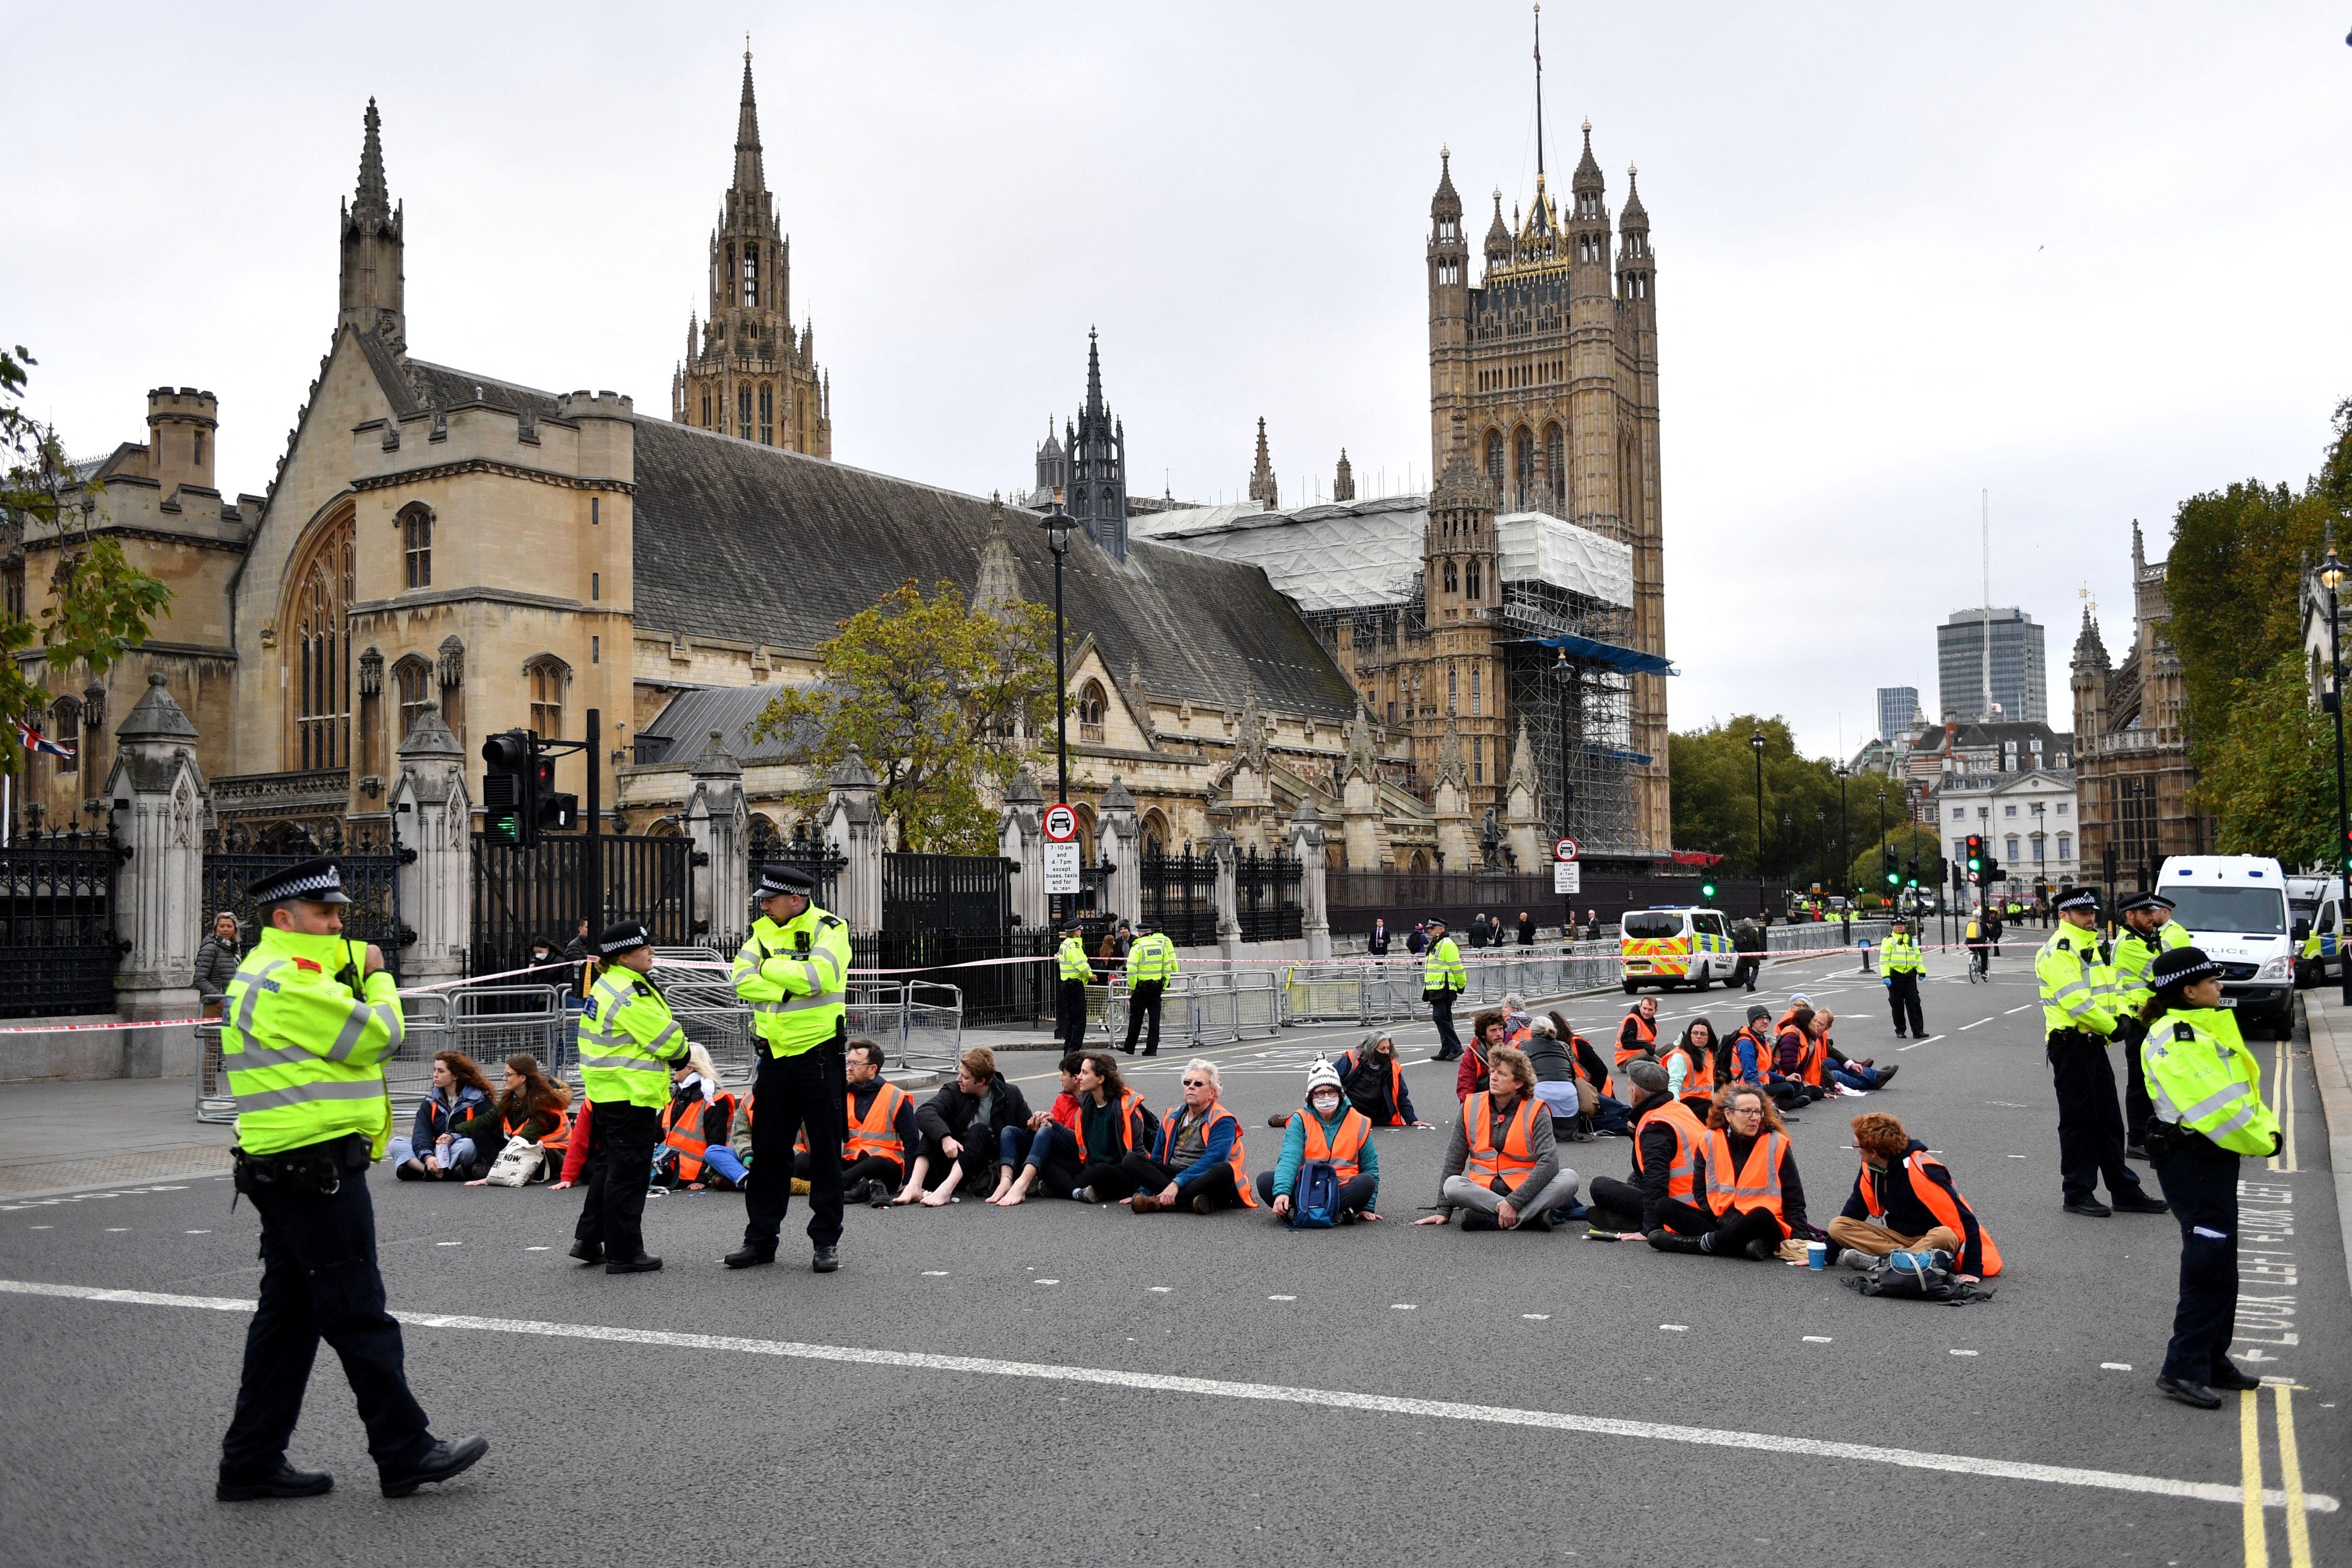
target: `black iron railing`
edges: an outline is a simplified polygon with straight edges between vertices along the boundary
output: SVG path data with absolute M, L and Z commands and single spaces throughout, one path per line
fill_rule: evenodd
M 113 922 L 116 871 L 123 857 L 107 835 L 75 831 L 62 834 L 26 833 L 0 850 L 0 1018 L 104 1013 L 114 1005 L 114 974 L 128 943 L 118 942 Z
M 1140 913 L 1147 923 L 1155 923 L 1178 946 L 1209 946 L 1216 942 L 1215 869 L 1213 858 L 1187 852 L 1175 857 L 1146 854 L 1140 871 Z
M 1292 940 L 1302 934 L 1302 916 L 1299 902 L 1302 874 L 1300 862 L 1282 853 L 1261 858 L 1254 848 L 1237 858 L 1235 872 L 1236 915 L 1242 941 L 1251 942 Z
M 602 837 L 602 907 L 591 912 L 582 906 L 581 869 L 588 840 L 584 835 L 548 835 L 530 847 L 498 842 L 478 833 L 474 837 L 473 973 L 495 973 L 520 966 L 534 939 L 545 939 L 561 951 L 573 940 L 579 921 L 587 920 L 592 939 L 612 923 L 629 919 L 642 921 L 660 945 L 685 945 L 694 940 L 692 844 L 683 837 Z
M 344 932 L 352 940 L 379 944 L 388 967 L 397 977 L 401 969 L 401 951 L 416 941 L 416 933 L 401 921 L 398 900 L 398 868 L 415 858 L 415 851 L 398 845 L 387 828 L 378 824 L 360 824 L 347 836 L 334 826 L 321 837 L 296 826 L 289 831 L 252 831 L 239 825 L 206 832 L 202 867 L 203 903 L 200 918 L 207 924 L 223 910 L 237 916 L 242 942 L 248 948 L 257 938 L 259 914 L 246 890 L 267 876 L 319 855 L 331 855 L 338 859 L 344 892 L 351 901 L 342 910 Z

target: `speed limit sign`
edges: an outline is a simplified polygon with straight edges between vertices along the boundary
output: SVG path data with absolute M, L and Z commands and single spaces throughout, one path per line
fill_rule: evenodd
M 1071 843 L 1077 837 L 1077 820 L 1072 808 L 1067 804 L 1057 804 L 1048 807 L 1044 816 L 1043 828 L 1045 838 L 1055 843 Z

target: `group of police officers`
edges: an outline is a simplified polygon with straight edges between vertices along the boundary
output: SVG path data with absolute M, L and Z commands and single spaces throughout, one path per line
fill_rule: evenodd
M 247 889 L 263 928 L 226 989 L 220 1048 L 237 1110 L 235 1186 L 260 1215 L 263 1274 L 233 1418 L 223 1441 L 215 1495 L 224 1501 L 321 1495 L 332 1476 L 293 1468 L 285 1455 L 320 1342 L 335 1349 L 351 1383 L 384 1495 L 397 1498 L 462 1473 L 488 1452 L 485 1438 L 437 1441 L 404 1379 L 400 1328 L 386 1309 L 365 1173 L 384 1154 L 394 1120 L 383 1067 L 404 1039 L 402 1003 L 378 948 L 342 936 L 341 868 L 325 857 L 271 874 Z M 2106 1216 L 2093 1190 L 2102 1175 L 2118 1208 L 2175 1214 L 2183 1237 L 2179 1301 L 2159 1387 L 2183 1404 L 2217 1408 L 2222 1392 L 2258 1385 L 2228 1358 L 2237 1296 L 2237 1161 L 2279 1149 L 2279 1124 L 2262 1097 L 2259 1068 L 2222 1002 L 2220 968 L 2168 921 L 2169 902 L 2143 892 L 2122 904 L 2125 931 L 2112 950 L 2098 937 L 2096 894 L 2077 889 L 2055 901 L 2063 921 L 2035 959 L 2060 1113 L 2062 1179 L 2068 1213 Z M 813 879 L 794 867 L 765 866 L 751 894 L 761 913 L 730 967 L 759 1044 L 743 1245 L 723 1259 L 731 1269 L 773 1262 L 790 1196 L 795 1140 L 806 1134 L 814 1271 L 838 1268 L 849 933 L 842 920 L 814 906 Z M 577 1033 L 590 1125 L 587 1188 L 571 1256 L 618 1274 L 659 1268 L 643 1246 L 642 1215 L 660 1111 L 689 1043 L 654 982 L 651 933 L 633 921 L 608 928 L 597 942 L 604 968 L 585 1001 Z M 1460 956 L 1439 927 L 1423 973 L 1444 1049 L 1454 1049 L 1444 1005 L 1460 987 Z M 1128 954 L 1139 1005 L 1130 1016 L 1129 1050 L 1147 984 L 1156 993 L 1176 971 L 1172 945 L 1151 931 Z M 2145 1144 L 2169 1203 L 2147 1196 L 2124 1158 Z M 2105 1043 L 2126 1044 L 2132 1108 L 2119 1112 Z M 1085 954 L 1073 929 L 1059 955 L 1066 991 Z

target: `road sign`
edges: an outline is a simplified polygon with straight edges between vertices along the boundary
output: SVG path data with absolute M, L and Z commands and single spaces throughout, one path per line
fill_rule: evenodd
M 1046 893 L 1050 895 L 1075 895 L 1081 891 L 1081 872 L 1079 846 L 1075 843 L 1049 842 L 1043 847 Z
M 1043 827 L 1045 838 L 1055 844 L 1072 844 L 1077 838 L 1077 822 L 1074 810 L 1066 805 L 1058 803 L 1048 807 L 1045 813 Z
M 1580 865 L 1571 860 L 1558 860 L 1554 867 L 1554 890 L 1556 894 L 1571 895 L 1580 893 Z
M 1580 846 L 1574 838 L 1564 837 L 1555 841 L 1554 853 L 1556 862 L 1574 862 L 1579 858 Z

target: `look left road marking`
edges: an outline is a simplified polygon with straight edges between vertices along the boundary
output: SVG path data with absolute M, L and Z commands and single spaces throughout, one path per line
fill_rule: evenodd
M 1425 1419 L 1443 1419 L 1853 1461 L 1912 1469 L 2245 1506 L 2245 1488 L 2237 1485 L 1778 1435 L 1326 1389 L 1208 1379 L 1111 1369 L 631 1328 L 407 1311 L 393 1315 L 411 1327 L 749 1354 L 921 1372 L 941 1372 L 1200 1395 Z M 251 1313 L 255 1301 L 0 1279 L 0 1294 L 63 1299 L 94 1303 Z M 2335 1514 L 2341 1505 L 2333 1495 L 2307 1491 L 2302 1498 L 2306 1511 Z M 2264 1507 L 2288 1507 L 2288 1493 L 2283 1489 L 2259 1494 Z

